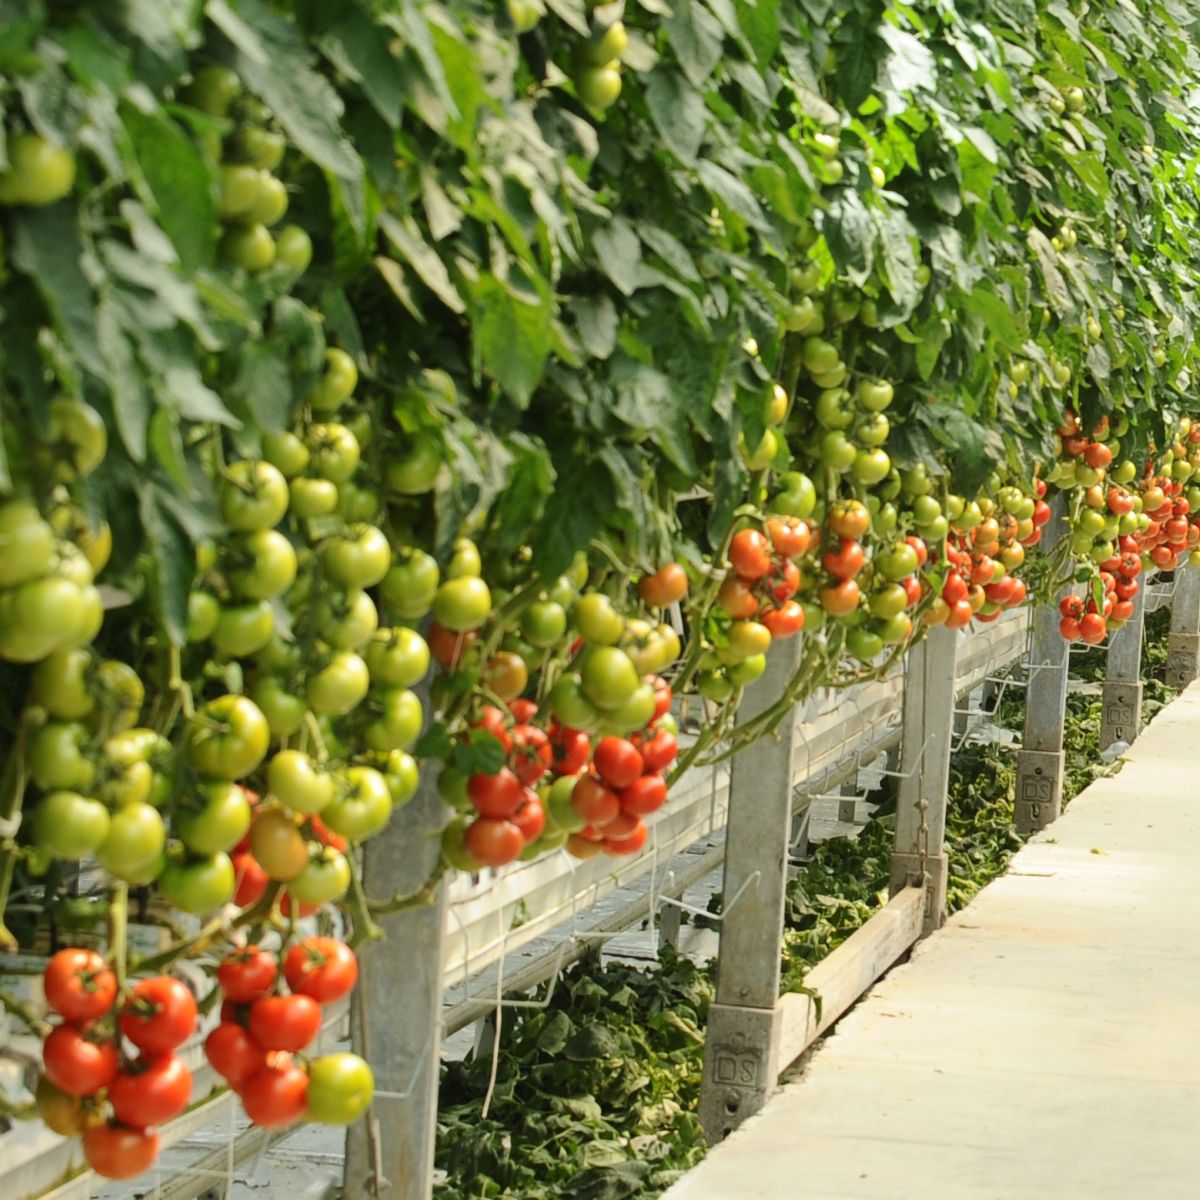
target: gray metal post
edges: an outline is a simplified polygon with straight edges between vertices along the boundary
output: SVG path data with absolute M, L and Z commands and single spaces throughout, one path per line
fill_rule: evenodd
M 1176 570 L 1176 581 L 1172 598 L 1172 615 L 1168 646 L 1168 657 L 1165 682 L 1170 686 L 1182 690 L 1200 676 L 1200 568 L 1184 567 Z
M 1018 755 L 1015 806 L 1015 823 L 1018 831 L 1027 834 L 1043 829 L 1055 820 L 1061 811 L 1062 787 L 1064 768 L 1063 739 L 1069 663 L 1069 645 L 1059 632 L 1060 616 L 1056 602 L 1066 591 L 1065 587 L 1055 602 L 1037 607 L 1031 621 L 1031 641 L 1023 745 Z M 1065 535 L 1064 502 L 1059 495 L 1051 504 L 1052 516 L 1043 529 L 1043 543 L 1048 553 Z
M 1101 751 L 1117 743 L 1132 744 L 1140 729 L 1142 697 L 1141 666 L 1146 588 L 1144 579 L 1134 599 L 1134 611 L 1123 627 L 1111 635 L 1107 652 L 1099 744 Z
M 709 1011 L 700 1107 L 701 1120 L 709 1142 L 715 1145 L 763 1105 L 777 1084 L 781 1021 L 779 1009 L 780 957 L 791 826 L 793 752 L 795 715 L 784 721 L 777 735 L 754 744 L 733 760 L 723 886 L 725 909 L 720 931 L 716 998 Z M 748 689 L 739 712 L 743 720 L 763 711 L 777 699 L 799 663 L 799 637 L 774 646 L 764 676 Z
M 903 702 L 903 724 L 895 838 L 891 866 L 891 889 L 893 894 L 911 885 L 926 886 L 924 931 L 925 935 L 938 928 L 946 918 L 947 862 L 944 845 L 950 755 L 953 741 L 956 667 L 959 632 L 936 626 L 908 655 Z
M 351 1032 L 354 1049 L 369 1061 L 375 1075 L 377 1093 L 370 1113 L 347 1130 L 343 1200 L 429 1200 L 432 1194 L 442 1016 L 443 934 L 446 915 L 445 884 L 441 884 L 432 904 L 383 915 L 379 920 L 386 938 L 368 943 L 359 950 L 360 974 L 357 1003 L 352 1006 Z M 363 850 L 363 883 L 368 895 L 379 897 L 416 890 L 428 879 L 440 852 L 439 830 L 444 826 L 446 810 L 429 771 L 424 773 L 419 792 Z

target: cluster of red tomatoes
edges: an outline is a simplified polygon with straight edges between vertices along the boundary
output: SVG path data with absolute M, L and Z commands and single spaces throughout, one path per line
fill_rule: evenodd
M 594 742 L 586 733 L 553 720 L 546 730 L 535 724 L 539 706 L 525 698 L 510 702 L 507 713 L 492 704 L 481 709 L 469 732 L 482 731 L 495 739 L 504 755 L 504 764 L 493 772 L 478 771 L 466 776 L 452 768 L 443 771 L 438 783 L 441 796 L 461 811 L 443 835 L 443 849 L 452 864 L 473 872 L 481 866 L 500 867 L 517 859 L 564 846 L 581 859 L 602 851 L 615 855 L 633 854 L 644 845 L 648 832 L 641 818 L 659 809 L 667 799 L 665 772 L 678 754 L 674 720 L 669 713 L 672 695 L 669 685 L 657 675 L 651 678 L 654 700 L 649 721 L 628 736 L 606 735 Z
M 964 628 L 973 618 L 985 623 L 996 620 L 1004 610 L 1022 605 L 1027 595 L 1026 584 L 1013 573 L 1024 562 L 1024 546 L 1036 544 L 1040 540 L 1043 527 L 1051 515 L 1049 507 L 1039 496 L 1032 516 L 1033 530 L 1026 538 L 1020 539 L 1017 518 L 1005 511 L 985 517 L 967 533 L 950 532 L 944 547 L 944 556 L 950 567 L 938 598 L 934 602 L 927 620 L 929 624 L 944 624 L 950 628 Z M 1039 492 L 1044 492 L 1046 486 L 1039 481 Z
M 234 951 L 218 966 L 217 981 L 224 996 L 220 1023 L 207 1037 L 204 1051 L 213 1068 L 239 1096 L 248 1119 L 269 1129 L 287 1126 L 301 1119 L 340 1125 L 354 1121 L 367 1109 L 374 1091 L 370 1067 L 357 1055 L 342 1053 L 321 1056 L 302 1067 L 291 1057 L 309 1047 L 322 1029 L 322 1006 L 335 1002 L 350 993 L 358 977 L 357 960 L 348 946 L 334 938 L 313 936 L 291 945 L 283 957 L 282 972 L 288 991 L 281 991 L 277 956 L 253 945 Z
M 1100 596 L 1093 589 L 1087 596 L 1067 595 L 1060 603 L 1060 632 L 1067 641 L 1082 641 L 1093 646 L 1103 641 L 1110 628 L 1116 628 L 1133 615 L 1133 600 L 1139 588 L 1138 576 L 1142 569 L 1142 561 L 1135 549 L 1126 549 L 1125 545 L 1135 545 L 1132 535 L 1121 538 L 1123 544 L 1120 557 L 1102 565 L 1098 576 Z
M 1163 476 L 1151 476 L 1146 479 L 1141 495 L 1142 510 L 1149 518 L 1148 526 L 1136 534 L 1136 551 L 1148 557 L 1157 568 L 1172 571 L 1200 542 L 1200 513 L 1189 520 L 1192 506 L 1184 494 L 1184 484 Z
M 793 598 L 801 586 L 801 573 L 795 561 L 808 551 L 813 536 L 805 520 L 796 517 L 777 515 L 766 518 L 765 532 L 752 528 L 740 529 L 731 540 L 728 556 L 733 573 L 727 576 L 719 591 L 718 604 L 734 621 L 754 619 L 769 632 L 772 638 L 787 638 L 797 633 L 805 625 L 804 609 Z
M 81 1135 L 85 1160 L 96 1173 L 112 1179 L 132 1178 L 147 1169 L 159 1154 L 159 1139 L 156 1127 L 180 1114 L 191 1099 L 192 1074 L 176 1051 L 194 1031 L 197 1018 L 196 1001 L 184 983 L 165 975 L 138 980 L 118 1003 L 120 988 L 115 974 L 98 952 L 72 947 L 53 955 L 42 978 L 48 1005 L 64 1019 L 48 1035 L 43 1046 L 43 1075 L 35 1095 L 40 1116 L 51 1129 L 64 1136 Z

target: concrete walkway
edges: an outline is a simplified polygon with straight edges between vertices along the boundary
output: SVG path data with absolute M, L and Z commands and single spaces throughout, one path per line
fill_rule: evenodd
M 1089 787 L 1058 822 L 1015 857 L 1011 869 L 874 988 L 816 1052 L 801 1076 L 666 1194 L 668 1200 L 1043 1200 L 1196 1200 L 1200 1195 L 1200 689 L 1199 683 L 1163 712 L 1135 743 L 1120 774 Z

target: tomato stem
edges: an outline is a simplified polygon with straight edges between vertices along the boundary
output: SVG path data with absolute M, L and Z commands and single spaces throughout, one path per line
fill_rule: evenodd
M 108 913 L 109 958 L 118 982 L 118 986 L 123 988 L 126 980 L 127 966 L 128 885 L 122 880 L 113 884 L 110 894 Z

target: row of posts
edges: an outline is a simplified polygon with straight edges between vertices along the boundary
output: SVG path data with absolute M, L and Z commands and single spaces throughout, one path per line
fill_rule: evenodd
M 790 721 L 779 734 L 755 745 L 733 761 L 723 895 L 740 897 L 721 924 L 716 996 L 708 1021 L 701 1115 L 710 1142 L 719 1141 L 761 1107 L 776 1086 L 780 1068 L 780 953 L 793 826 L 797 725 Z M 444 885 L 433 904 L 381 917 L 386 939 L 369 943 L 360 954 L 361 982 L 352 1016 L 352 1039 L 374 1068 L 378 1093 L 368 1118 L 349 1128 L 346 1145 L 345 1200 L 427 1200 L 431 1196 L 437 1109 L 446 901 Z M 945 920 L 947 870 L 944 842 L 949 768 L 955 726 L 956 658 L 964 634 L 937 627 L 908 655 L 891 885 L 894 893 L 913 884 L 925 887 L 924 933 L 932 932 Z M 1058 632 L 1058 607 L 1047 606 L 1032 613 L 1024 737 L 1017 764 L 1016 823 L 1025 834 L 1047 827 L 1060 812 L 1064 763 L 1063 744 L 1069 648 Z M 429 779 L 403 816 L 365 848 L 363 874 L 368 895 L 391 894 L 420 886 L 436 860 L 444 809 Z M 1110 639 L 1103 702 L 1102 747 L 1134 741 L 1142 704 L 1140 670 L 1145 590 L 1141 588 L 1132 619 Z M 1177 571 L 1166 682 L 1180 688 L 1200 676 L 1200 569 Z M 767 708 L 797 667 L 799 638 L 777 645 L 765 674 L 745 695 L 743 719 Z

